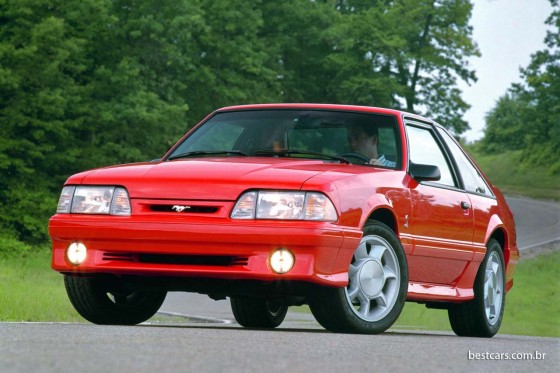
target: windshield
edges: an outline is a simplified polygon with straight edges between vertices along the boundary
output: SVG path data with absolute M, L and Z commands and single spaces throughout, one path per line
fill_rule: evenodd
M 326 161 L 342 161 L 358 164 L 372 164 L 395 168 L 399 163 L 396 124 L 396 118 L 392 116 L 351 112 L 316 110 L 249 110 L 217 113 L 209 119 L 179 145 L 167 159 L 170 160 L 184 158 L 206 156 L 268 156 L 322 159 Z M 388 160 L 385 164 L 370 162 L 371 158 Z

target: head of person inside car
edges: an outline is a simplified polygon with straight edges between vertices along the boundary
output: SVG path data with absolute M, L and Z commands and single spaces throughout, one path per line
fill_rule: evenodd
M 365 124 L 357 124 L 349 128 L 348 133 L 348 141 L 351 151 L 361 155 L 368 159 L 367 164 L 384 166 L 389 167 L 395 167 L 396 163 L 386 159 L 384 155 L 380 155 L 378 150 L 379 134 L 377 126 Z

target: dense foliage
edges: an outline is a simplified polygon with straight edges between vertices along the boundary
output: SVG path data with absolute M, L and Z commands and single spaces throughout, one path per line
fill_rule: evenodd
M 525 167 L 541 166 L 547 168 L 551 174 L 560 175 L 560 6 L 558 0 L 551 0 L 553 11 L 547 22 L 550 27 L 546 37 L 545 42 L 548 48 L 534 54 L 528 67 L 520 72 L 525 83 L 513 85 L 505 95 L 499 99 L 496 105 L 487 115 L 486 122 L 485 136 L 479 145 L 481 151 L 488 153 L 497 153 L 509 150 L 522 150 L 519 162 Z
M 215 108 L 227 105 L 260 102 L 324 102 L 388 106 L 431 115 L 459 134 L 469 127 L 461 117 L 468 106 L 461 98 L 456 81 L 472 82 L 475 78 L 467 63 L 468 58 L 479 53 L 471 38 L 470 16 L 473 4 L 468 0 L 289 0 L 283 1 L 261 0 L 0 0 L 0 237 L 11 237 L 31 243 L 45 241 L 47 219 L 54 211 L 61 185 L 70 174 L 92 167 L 157 158 L 190 127 Z

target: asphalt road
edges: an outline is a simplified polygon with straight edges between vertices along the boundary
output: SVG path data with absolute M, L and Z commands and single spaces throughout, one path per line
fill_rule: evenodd
M 525 250 L 545 245 L 560 240 L 560 204 L 549 201 L 541 201 L 515 197 L 507 197 L 508 204 L 515 217 L 518 239 L 518 245 L 522 252 Z
M 133 327 L 99 326 L 87 324 L 0 324 L 0 372 L 135 372 L 348 372 L 352 371 L 367 372 L 555 372 L 559 364 L 559 339 L 517 337 L 498 335 L 491 339 L 461 338 L 446 334 L 432 333 L 390 332 L 375 336 L 335 334 L 298 324 L 286 325 L 275 331 L 246 330 L 230 325 L 193 324 L 189 325 L 144 325 Z M 514 358 L 526 360 L 510 360 Z
M 273 331 L 265 331 L 244 329 L 235 324 L 227 301 L 214 301 L 203 295 L 177 293 L 170 293 L 160 312 L 160 316 L 173 315 L 172 322 L 160 322 L 131 327 L 54 323 L 0 323 L 0 372 L 254 372 L 343 372 L 353 370 L 368 372 L 390 371 L 399 372 L 476 372 L 481 371 L 504 372 L 556 372 L 560 366 L 560 339 L 499 335 L 491 339 L 459 338 L 450 333 L 424 331 L 420 332 L 392 329 L 380 335 L 372 336 L 335 334 L 324 331 L 313 319 L 311 315 L 291 312 L 280 328 Z M 519 245 L 523 253 L 560 238 L 560 204 L 546 203 L 516 198 L 508 198 L 518 225 Z

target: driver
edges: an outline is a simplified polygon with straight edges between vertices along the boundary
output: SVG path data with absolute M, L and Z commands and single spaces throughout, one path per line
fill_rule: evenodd
M 348 142 L 352 151 L 362 155 L 370 159 L 366 164 L 379 165 L 387 167 L 396 167 L 396 162 L 391 161 L 386 159 L 384 155 L 379 155 L 378 150 L 379 135 L 377 126 L 373 125 L 355 125 L 349 128 L 348 133 Z

